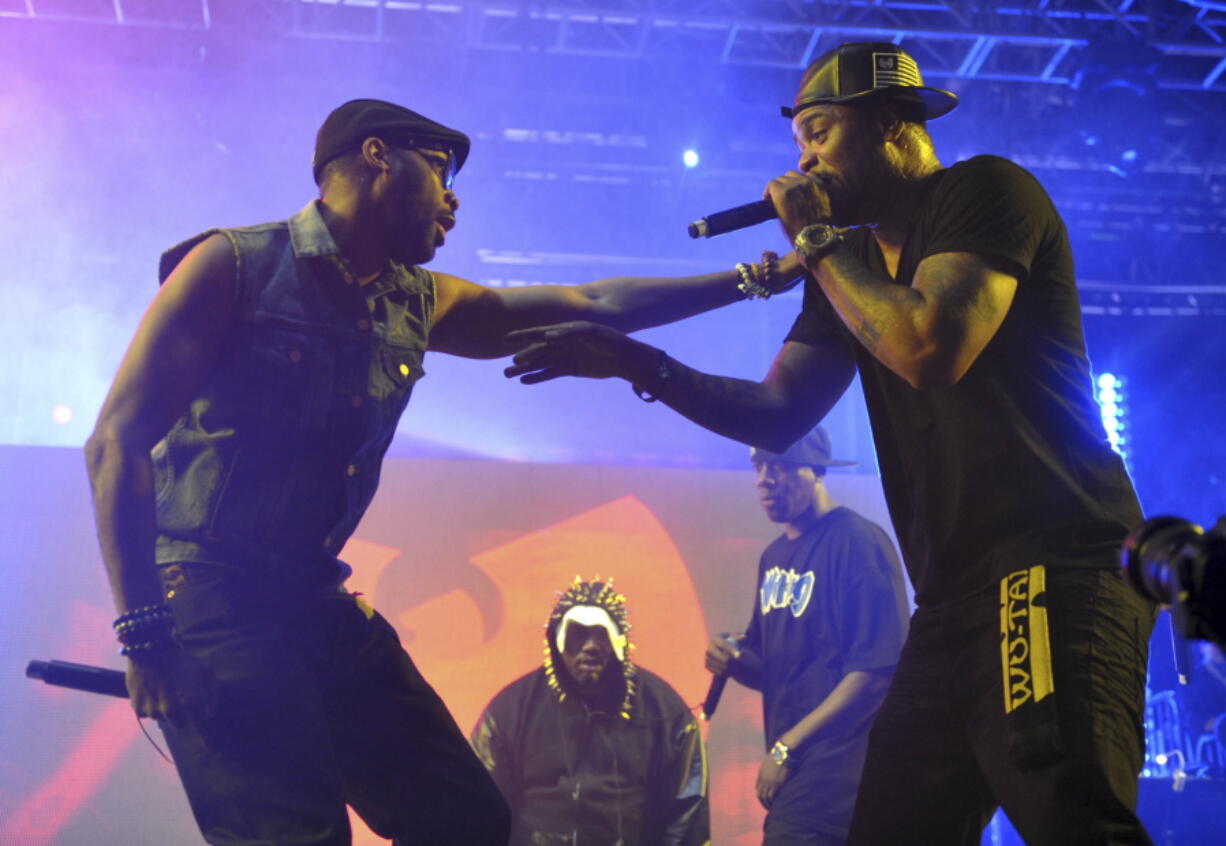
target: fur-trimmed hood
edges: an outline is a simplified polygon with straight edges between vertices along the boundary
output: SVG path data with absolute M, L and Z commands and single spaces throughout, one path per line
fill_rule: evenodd
M 612 580 L 602 581 L 598 577 L 587 583 L 577 575 L 570 586 L 561 593 L 545 625 L 544 668 L 549 687 L 561 702 L 568 697 L 567 685 L 559 678 L 557 667 L 561 663 L 563 623 L 575 622 L 584 625 L 603 625 L 608 631 L 615 655 L 621 665 L 624 688 L 620 716 L 629 720 L 636 695 L 636 670 L 631 654 L 634 647 L 628 636 L 631 627 L 627 619 L 624 596 L 613 589 Z

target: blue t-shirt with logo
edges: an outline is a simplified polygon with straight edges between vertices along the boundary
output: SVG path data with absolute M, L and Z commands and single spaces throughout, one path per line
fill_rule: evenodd
M 759 566 L 758 590 L 744 648 L 760 659 L 766 748 L 822 702 L 848 672 L 891 668 L 896 664 L 907 630 L 908 609 L 901 565 L 888 536 L 879 526 L 846 508 L 837 508 L 822 516 L 809 530 L 793 541 L 781 535 L 763 552 Z M 819 732 L 791 754 L 789 782 L 803 781 L 804 789 L 786 791 L 817 814 L 833 819 L 849 818 L 866 746 L 867 732 L 879 701 L 866 709 L 862 719 L 847 731 L 828 736 Z

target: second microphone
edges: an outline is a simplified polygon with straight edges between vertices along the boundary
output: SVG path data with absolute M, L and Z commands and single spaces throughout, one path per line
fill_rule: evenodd
M 688 231 L 691 238 L 710 237 L 741 229 L 779 217 L 770 199 L 764 199 L 711 214 L 689 224 Z

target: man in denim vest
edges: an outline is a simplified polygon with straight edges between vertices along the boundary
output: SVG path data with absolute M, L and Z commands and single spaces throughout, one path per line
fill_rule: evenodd
M 590 320 L 629 331 L 678 319 L 746 297 L 744 270 L 683 279 L 606 279 L 584 285 L 495 290 L 424 268 L 458 220 L 453 180 L 470 150 L 467 136 L 390 102 L 356 99 L 334 110 L 319 130 L 313 170 L 321 195 L 288 221 L 204 233 L 167 252 L 161 263 L 161 288 L 135 333 L 86 448 L 99 536 L 118 613 L 115 628 L 129 661 L 127 684 L 136 713 L 160 719 L 198 824 L 210 844 L 342 844 L 350 842 L 347 803 L 380 835 L 402 842 L 472 846 L 507 842 L 507 807 L 439 698 L 423 680 L 386 621 L 340 585 L 350 570 L 337 556 L 375 494 L 382 459 L 429 349 L 482 359 L 505 355 L 509 330 L 559 321 Z M 778 286 L 797 275 L 787 260 L 757 277 Z

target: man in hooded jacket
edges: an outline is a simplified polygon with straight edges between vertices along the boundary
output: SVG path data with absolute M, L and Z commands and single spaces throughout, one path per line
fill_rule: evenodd
M 508 684 L 492 699 L 473 732 L 472 743 L 512 809 L 512 846 L 576 846 L 618 844 L 701 846 L 710 842 L 705 748 L 694 716 L 666 681 L 631 662 L 624 597 L 607 582 L 576 580 L 560 597 L 546 624 L 544 665 Z

